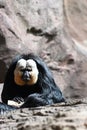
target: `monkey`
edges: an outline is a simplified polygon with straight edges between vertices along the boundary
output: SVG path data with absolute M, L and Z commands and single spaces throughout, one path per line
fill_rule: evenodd
M 65 102 L 65 99 L 59 87 L 55 82 L 52 74 L 50 69 L 49 69 L 44 61 L 38 56 L 32 53 L 28 53 L 30 54 L 22 54 L 15 57 L 12 61 L 11 65 L 10 65 L 6 74 L 5 80 L 4 82 L 3 89 L 1 94 L 2 104 L 0 104 L 0 108 L 5 105 L 7 109 L 8 107 L 9 109 L 8 101 L 11 100 L 17 99 L 19 100 L 23 99 L 24 101 L 24 103 L 19 107 L 22 108 L 33 107 L 37 107 L 42 106 L 49 105 L 62 102 Z M 13 109 L 12 107 L 11 109 Z

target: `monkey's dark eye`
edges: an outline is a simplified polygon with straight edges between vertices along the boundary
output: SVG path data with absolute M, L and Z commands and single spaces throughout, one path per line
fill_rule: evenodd
M 26 70 L 24 69 L 20 69 L 20 71 L 24 72 Z

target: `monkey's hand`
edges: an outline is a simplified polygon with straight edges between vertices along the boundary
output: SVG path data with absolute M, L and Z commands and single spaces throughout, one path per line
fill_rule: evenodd
M 14 97 L 13 100 L 14 101 L 18 103 L 19 104 L 24 102 L 24 99 L 21 97 Z
M 21 97 L 14 97 L 13 100 L 8 100 L 8 105 L 19 107 L 24 103 L 24 99 Z

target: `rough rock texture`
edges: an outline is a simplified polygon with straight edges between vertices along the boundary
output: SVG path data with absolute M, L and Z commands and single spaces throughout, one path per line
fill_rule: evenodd
M 61 107 L 57 106 L 59 105 L 50 106 L 34 109 L 24 109 L 15 111 L 5 114 L 4 115 L 0 117 L 0 129 L 7 130 L 86 130 L 87 128 L 87 114 L 86 109 L 87 111 L 87 105 L 83 104 L 80 104 L 80 105 Z
M 86 5 L 86 1 L 84 0 L 82 4 L 81 0 L 78 4 L 78 2 L 74 0 L 49 0 L 45 1 L 37 0 L 31 0 L 27 1 L 23 0 L 18 0 L 10 1 L 0 0 L 0 82 L 2 83 L 4 80 L 5 74 L 8 67 L 13 57 L 18 54 L 24 53 L 33 52 L 41 56 L 51 69 L 53 73 L 56 82 L 60 87 L 66 97 L 74 96 L 72 97 L 86 96 L 86 65 L 85 60 L 86 54 L 85 52 L 85 56 L 80 53 L 85 51 L 80 48 L 84 48 L 84 44 L 80 44 L 80 43 L 81 42 L 77 41 L 79 36 L 79 41 L 83 40 L 83 36 L 85 36 L 83 41 L 86 41 Z M 82 27 L 82 23 L 83 22 L 85 23 Z M 82 16 L 84 20 L 85 21 L 82 21 Z M 79 48 L 79 45 L 83 46 Z M 82 31 L 81 32 L 81 28 L 83 27 Z M 83 93 L 79 93 L 82 91 L 83 90 Z M 78 74 L 78 70 L 79 72 L 79 77 Z M 82 75 L 83 72 L 84 78 Z M 85 68 L 83 67 L 81 66 L 85 66 Z M 84 34 L 85 32 L 85 35 L 81 35 Z M 76 29 L 77 31 L 74 30 Z M 77 36 L 78 33 L 78 37 Z
M 83 97 L 87 96 L 87 38 L 87 0 L 81 0 L 78 1 L 74 0 L 41 0 L 0 0 L 0 83 L 3 83 L 6 71 L 13 57 L 18 54 L 25 53 L 33 52 L 41 56 L 50 68 L 52 71 L 56 82 L 62 90 L 64 95 L 68 98 L 73 97 L 77 98 L 79 97 Z M 23 111 L 17 111 L 16 114 L 11 113 L 5 117 L 0 118 L 0 129 L 15 129 L 22 130 L 33 129 L 54 130 L 58 130 L 56 129 L 63 130 L 80 130 L 87 129 L 87 122 L 86 105 L 78 105 L 75 107 L 58 107 L 42 108 L 39 112 L 35 111 L 30 111 L 27 109 Z M 2 89 L 2 85 L 0 85 L 0 90 Z M 34 113 L 38 113 L 35 115 Z M 16 128 L 13 126 L 17 126 Z M 63 123 L 60 122 L 63 121 Z

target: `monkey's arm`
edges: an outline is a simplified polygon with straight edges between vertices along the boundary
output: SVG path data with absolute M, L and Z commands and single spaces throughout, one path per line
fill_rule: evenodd
M 71 106 L 84 103 L 85 104 L 87 104 L 87 97 L 80 99 L 65 99 L 65 101 L 63 102 L 59 102 L 55 104 L 54 104 L 52 99 L 51 98 L 47 99 L 46 99 L 42 97 L 40 96 L 42 95 L 36 94 L 31 94 L 33 95 L 29 96 L 22 106 L 19 108 L 32 107 L 36 107 L 48 105 L 51 105 L 55 107 L 56 106 L 61 106 L 59 107 L 64 106 Z
M 49 105 L 56 103 L 65 102 L 65 100 L 63 96 L 62 95 L 61 91 L 58 91 L 57 94 L 55 90 L 54 92 L 52 91 L 48 92 L 50 91 L 46 91 L 46 92 L 39 94 L 40 93 L 35 93 L 28 96 L 26 100 L 25 99 L 23 106 L 22 104 L 21 108 L 30 107 L 35 107 Z
M 48 99 L 46 99 L 43 95 L 36 93 L 34 94 L 32 94 L 28 96 L 24 103 L 21 107 L 22 108 L 31 107 L 35 107 L 44 106 L 49 104 Z

